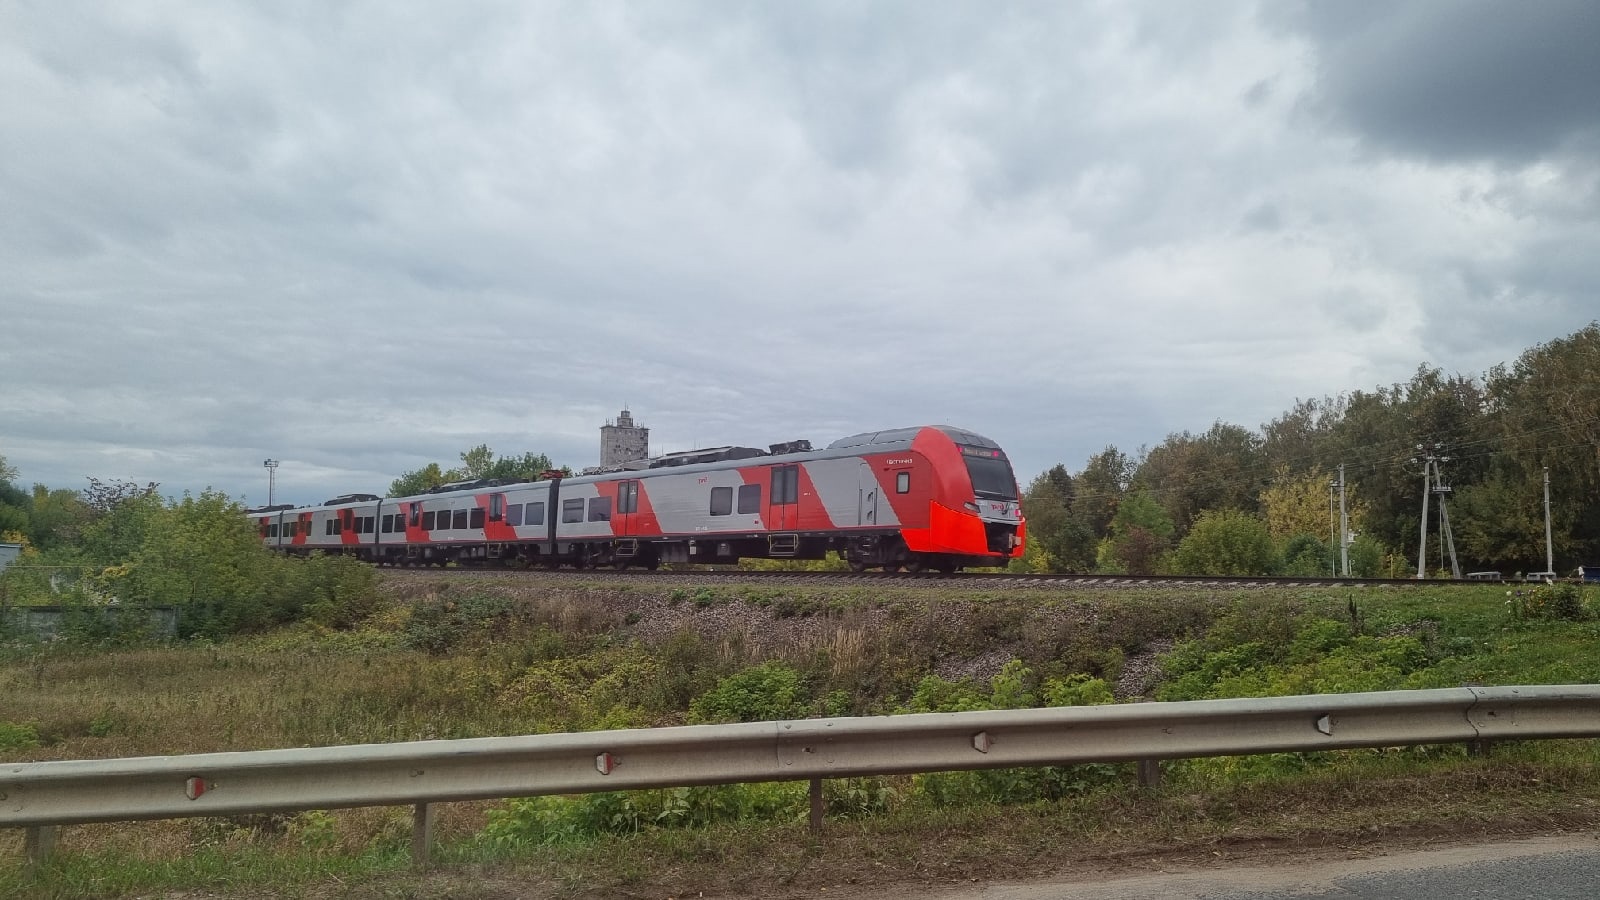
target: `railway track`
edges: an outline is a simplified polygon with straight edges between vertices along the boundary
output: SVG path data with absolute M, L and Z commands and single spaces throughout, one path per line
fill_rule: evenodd
M 445 568 L 405 568 L 384 570 L 438 578 L 486 577 L 567 581 L 623 581 L 637 583 L 685 584 L 738 581 L 783 584 L 810 584 L 904 586 L 933 584 L 1024 589 L 1032 587 L 1204 587 L 1227 588 L 1392 587 L 1483 585 L 1487 582 L 1466 580 L 1280 577 L 1258 576 L 1142 576 L 966 572 L 950 574 L 822 571 L 715 569 L 679 570 L 606 569 L 576 570 L 521 569 L 476 567 L 453 567 Z

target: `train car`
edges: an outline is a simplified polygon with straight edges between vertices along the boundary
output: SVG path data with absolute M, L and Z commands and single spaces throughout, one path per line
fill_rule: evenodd
M 1006 455 L 996 442 L 963 429 L 927 426 L 866 433 L 843 438 L 818 451 L 801 441 L 756 448 L 726 447 L 665 456 L 640 464 L 648 467 L 513 484 L 482 481 L 447 485 L 421 496 L 381 499 L 371 495 L 347 495 L 317 507 L 252 511 L 266 544 L 290 553 L 339 552 L 395 564 L 510 562 L 527 565 L 656 566 L 662 563 L 732 563 L 744 558 L 819 559 L 832 550 L 856 569 L 957 571 L 962 568 L 1000 566 L 1023 553 L 1026 529 L 1016 480 Z

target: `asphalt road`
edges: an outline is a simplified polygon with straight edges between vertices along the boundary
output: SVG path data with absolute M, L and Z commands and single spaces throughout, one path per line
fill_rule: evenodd
M 1144 900 L 1446 900 L 1591 900 L 1600 896 L 1600 834 L 1581 834 L 1383 854 L 1362 853 L 1358 858 L 1275 859 L 1261 865 L 1236 860 L 1219 867 L 1123 876 L 1095 876 L 1011 884 L 999 883 L 876 894 L 890 900 Z

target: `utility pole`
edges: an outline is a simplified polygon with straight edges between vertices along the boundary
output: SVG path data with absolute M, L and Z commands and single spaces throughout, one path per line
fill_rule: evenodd
M 1548 467 L 1544 467 L 1543 476 L 1545 531 L 1547 558 L 1547 563 L 1545 569 L 1546 573 L 1553 573 L 1553 552 L 1550 507 L 1550 490 L 1549 471 Z
M 1350 540 L 1349 525 L 1346 503 L 1345 482 L 1344 471 L 1345 467 L 1342 462 L 1339 466 L 1338 484 L 1339 488 L 1339 511 L 1340 521 L 1339 536 L 1341 576 L 1348 578 L 1350 574 L 1348 552 Z
M 1335 482 L 1330 478 L 1329 485 L 1330 540 L 1330 550 L 1332 551 L 1335 543 L 1338 539 L 1336 532 L 1337 525 L 1334 518 L 1333 503 Z M 1338 577 L 1337 564 L 1337 558 L 1330 552 L 1330 570 L 1333 577 Z
M 1441 567 L 1443 563 L 1444 550 L 1448 549 L 1452 575 L 1459 580 L 1461 573 L 1453 542 L 1453 534 L 1449 524 L 1446 498 L 1452 489 L 1443 483 L 1440 463 L 1449 461 L 1449 457 L 1438 455 L 1443 445 L 1435 444 L 1430 447 L 1416 445 L 1419 456 L 1412 459 L 1423 464 L 1423 497 L 1417 579 L 1426 578 L 1426 536 L 1428 520 L 1429 494 L 1437 494 L 1439 498 L 1441 525 Z
M 279 464 L 279 461 L 270 458 L 263 461 L 263 465 L 269 471 L 269 495 L 268 506 L 273 506 L 275 483 L 275 471 Z
M 1442 472 L 1439 463 L 1443 461 L 1448 461 L 1449 457 L 1442 457 L 1434 462 L 1435 492 L 1439 494 L 1439 504 L 1441 520 L 1441 529 L 1444 548 L 1448 548 L 1452 578 L 1459 580 L 1462 576 L 1455 550 L 1453 540 L 1453 535 L 1448 516 L 1447 495 L 1453 490 L 1442 482 Z
M 1433 457 L 1429 456 L 1422 460 L 1416 458 L 1412 461 L 1424 461 L 1422 504 L 1418 565 L 1416 579 L 1426 579 L 1426 538 L 1430 489 L 1429 478 Z M 1423 449 L 1422 445 L 1417 445 L 1416 450 L 1420 453 Z

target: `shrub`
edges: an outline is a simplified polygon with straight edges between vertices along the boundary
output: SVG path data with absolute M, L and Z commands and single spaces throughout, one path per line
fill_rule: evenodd
M 0 721 L 0 751 L 28 749 L 39 747 L 40 741 L 36 728 L 28 724 L 11 723 Z
M 630 834 L 653 828 L 697 828 L 725 822 L 791 820 L 804 815 L 807 808 L 807 788 L 803 781 L 597 793 L 573 796 L 547 796 L 511 800 L 491 811 L 481 839 L 499 846 L 548 845 L 582 842 L 606 834 Z
M 1578 585 L 1568 582 L 1542 585 L 1526 589 L 1516 589 L 1507 592 L 1507 604 L 1510 615 L 1513 619 L 1579 621 L 1586 617 L 1581 590 Z
M 754 722 L 798 718 L 807 715 L 810 705 L 804 680 L 799 672 L 779 662 L 769 661 L 720 680 L 714 688 L 691 703 L 691 719 L 698 722 Z

